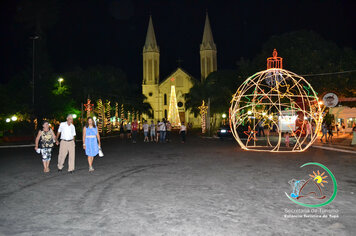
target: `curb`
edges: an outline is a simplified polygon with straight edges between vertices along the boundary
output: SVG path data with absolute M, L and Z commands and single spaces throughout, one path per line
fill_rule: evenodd
M 316 148 L 328 150 L 334 151 L 347 153 L 356 154 L 356 151 L 349 150 L 345 149 L 336 148 L 325 146 L 316 146 L 314 145 L 311 147 Z

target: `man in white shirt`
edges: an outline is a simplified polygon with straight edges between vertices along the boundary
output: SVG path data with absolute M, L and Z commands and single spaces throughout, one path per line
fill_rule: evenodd
M 59 151 L 58 162 L 58 171 L 62 171 L 67 155 L 69 152 L 68 167 L 68 171 L 69 173 L 73 173 L 75 168 L 75 142 L 74 138 L 76 135 L 75 127 L 73 124 L 73 119 L 72 115 L 68 115 L 67 117 L 67 121 L 60 124 L 57 135 L 57 141 L 60 135 L 60 139 L 61 138 Z M 58 145 L 58 140 L 57 143 Z

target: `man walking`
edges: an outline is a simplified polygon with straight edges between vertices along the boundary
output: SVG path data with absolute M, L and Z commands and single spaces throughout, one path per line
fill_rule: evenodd
M 73 173 L 75 168 L 75 142 L 74 138 L 76 135 L 75 127 L 73 124 L 73 118 L 72 114 L 67 116 L 67 121 L 60 124 L 57 135 L 57 140 L 59 140 L 59 135 L 61 138 L 59 151 L 58 160 L 58 169 L 59 173 L 63 169 L 65 160 L 66 160 L 67 154 L 69 154 L 68 165 L 68 171 L 69 173 Z M 57 145 L 59 144 L 58 141 L 57 141 Z

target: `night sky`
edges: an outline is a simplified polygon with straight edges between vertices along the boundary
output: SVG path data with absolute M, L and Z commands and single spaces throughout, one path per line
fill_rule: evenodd
M 253 58 L 261 49 L 262 45 L 270 36 L 303 29 L 312 30 L 320 34 L 326 39 L 336 42 L 340 47 L 351 47 L 355 49 L 356 1 L 302 1 L 298 0 L 272 1 L 214 1 L 192 0 L 187 1 L 159 0 L 152 1 L 124 0 L 61 0 L 57 23 L 47 31 L 47 41 L 50 60 L 55 72 L 61 73 L 72 69 L 77 66 L 84 68 L 97 65 L 110 65 L 123 69 L 132 83 L 140 84 L 142 79 L 142 48 L 144 44 L 149 15 L 152 14 L 157 41 L 160 47 L 161 55 L 161 63 L 160 74 L 162 79 L 176 68 L 178 59 L 182 59 L 181 66 L 195 77 L 200 78 L 199 63 L 199 47 L 202 37 L 206 11 L 208 11 L 214 38 L 218 52 L 218 69 L 236 69 L 236 62 L 240 57 Z M 16 20 L 16 15 L 19 10 L 19 0 L 9 0 L 1 2 L 0 15 L 1 19 L 0 28 L 1 35 L 0 50 L 1 55 L 0 66 L 0 81 L 7 81 L 18 72 L 31 65 L 31 41 L 29 37 L 33 33 Z

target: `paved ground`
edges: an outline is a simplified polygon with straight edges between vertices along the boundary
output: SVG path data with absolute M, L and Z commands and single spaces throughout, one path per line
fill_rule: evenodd
M 144 235 L 293 235 L 353 235 L 356 231 L 356 155 L 313 148 L 304 153 L 294 154 L 281 154 L 259 153 L 241 151 L 233 141 L 224 141 L 194 137 L 188 137 L 188 143 L 182 145 L 176 140 L 169 144 L 126 143 L 116 138 L 104 140 L 103 149 L 106 156 L 102 159 L 96 159 L 94 164 L 95 172 L 89 174 L 84 154 L 78 142 L 76 162 L 77 171 L 73 174 L 56 172 L 56 161 L 58 150 L 55 150 L 50 174 L 43 174 L 40 157 L 35 154 L 32 148 L 0 149 L 0 235 Z M 338 218 L 317 219 L 305 218 L 285 218 L 286 212 L 310 209 L 301 207 L 291 202 L 283 193 L 289 191 L 288 180 L 297 177 L 300 165 L 311 161 L 323 163 L 334 173 L 338 182 L 338 194 L 334 202 L 321 209 L 337 211 Z

